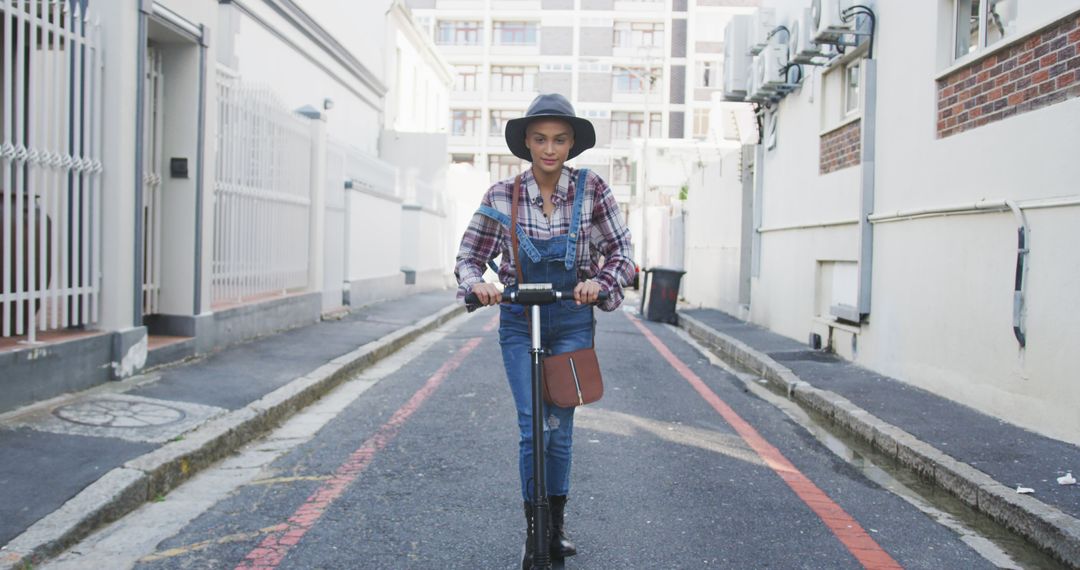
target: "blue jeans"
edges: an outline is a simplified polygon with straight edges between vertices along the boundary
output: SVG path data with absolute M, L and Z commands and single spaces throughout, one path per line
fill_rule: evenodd
M 518 424 L 520 433 L 519 448 L 519 468 L 523 500 L 530 501 L 532 496 L 533 453 L 530 333 L 526 312 L 527 308 L 520 305 L 503 305 L 501 309 L 499 335 L 504 365 L 517 410 Z M 590 347 L 593 340 L 593 308 L 587 305 L 577 306 L 574 301 L 560 301 L 554 304 L 541 307 L 541 339 L 543 348 L 550 354 L 559 354 Z M 544 403 L 544 439 L 546 482 L 548 495 L 568 495 L 569 481 L 572 456 L 572 444 L 574 408 L 564 408 Z

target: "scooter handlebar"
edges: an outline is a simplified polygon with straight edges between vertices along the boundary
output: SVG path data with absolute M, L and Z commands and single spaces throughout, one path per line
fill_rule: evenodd
M 518 290 L 503 294 L 501 303 L 508 304 L 540 305 L 551 304 L 560 300 L 574 300 L 574 289 L 560 290 L 544 289 L 546 290 Z M 481 304 L 475 293 L 470 292 L 464 299 L 465 303 L 471 305 L 477 305 Z M 605 290 L 601 290 L 598 294 L 597 303 L 606 301 L 609 297 L 609 293 Z

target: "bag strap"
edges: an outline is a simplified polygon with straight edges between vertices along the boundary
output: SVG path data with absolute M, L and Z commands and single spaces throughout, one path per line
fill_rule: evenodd
M 521 187 L 521 175 L 519 174 L 515 178 L 512 196 L 511 207 L 511 223 L 510 227 L 512 250 L 511 257 L 515 266 L 517 278 L 517 285 L 520 286 L 523 282 L 523 275 L 519 257 L 519 245 L 517 231 L 518 209 Z

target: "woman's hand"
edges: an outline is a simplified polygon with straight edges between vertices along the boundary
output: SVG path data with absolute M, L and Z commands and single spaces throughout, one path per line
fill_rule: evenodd
M 471 288 L 471 292 L 474 293 L 482 305 L 494 305 L 500 303 L 502 298 L 501 293 L 497 286 L 491 283 L 483 282 L 475 285 Z
M 596 303 L 599 294 L 602 288 L 599 283 L 590 279 L 582 282 L 578 283 L 574 290 L 574 297 L 578 305 Z

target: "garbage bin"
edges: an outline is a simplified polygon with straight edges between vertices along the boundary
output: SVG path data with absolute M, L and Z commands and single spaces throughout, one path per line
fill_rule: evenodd
M 677 323 L 676 307 L 681 278 L 686 272 L 682 270 L 657 267 L 644 270 L 644 277 L 641 284 L 643 290 L 641 312 L 647 320 L 658 322 L 665 322 L 673 324 Z

